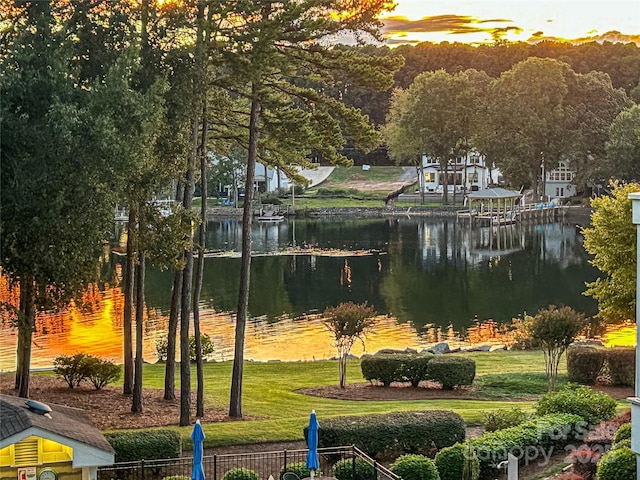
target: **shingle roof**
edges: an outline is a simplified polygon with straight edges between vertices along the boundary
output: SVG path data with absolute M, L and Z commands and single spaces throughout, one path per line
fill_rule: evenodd
M 115 451 L 83 410 L 65 406 L 48 404 L 52 410 L 49 418 L 30 410 L 26 407 L 24 398 L 8 395 L 0 394 L 0 435 L 0 441 L 4 440 L 23 431 L 33 427 L 42 429 L 110 453 Z

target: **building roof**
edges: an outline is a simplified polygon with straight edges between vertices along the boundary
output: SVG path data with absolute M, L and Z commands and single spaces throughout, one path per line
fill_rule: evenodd
M 501 188 L 492 188 L 484 189 L 473 192 L 467 195 L 471 199 L 493 199 L 516 198 L 523 196 L 521 193 Z
M 27 408 L 26 399 L 9 395 L 0 394 L 0 423 L 2 427 L 0 431 L 0 445 L 5 446 L 5 441 L 15 436 L 18 442 L 21 438 L 20 434 L 30 429 L 43 430 L 68 439 L 72 441 L 81 443 L 109 453 L 114 453 L 113 449 L 85 412 L 80 409 L 60 405 L 48 404 L 51 409 L 50 418 Z

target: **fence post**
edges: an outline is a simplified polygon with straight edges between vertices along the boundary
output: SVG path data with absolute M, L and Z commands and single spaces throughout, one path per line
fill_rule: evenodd
M 140 469 L 141 475 L 141 480 L 144 480 L 145 478 L 145 463 L 144 459 L 141 459 L 140 463 L 141 467 Z
M 283 454 L 284 454 L 283 458 L 284 468 L 283 466 L 283 471 L 286 472 L 287 470 L 287 451 L 288 450 L 284 449 Z M 279 478 L 278 480 L 280 480 Z
M 377 460 L 374 460 L 373 465 L 375 478 L 377 479 L 378 477 L 378 464 Z
M 355 445 L 352 445 L 351 450 L 352 448 L 352 479 L 356 479 L 356 460 L 355 449 Z
M 217 480 L 217 456 L 218 455 L 214 454 L 213 459 L 213 480 Z

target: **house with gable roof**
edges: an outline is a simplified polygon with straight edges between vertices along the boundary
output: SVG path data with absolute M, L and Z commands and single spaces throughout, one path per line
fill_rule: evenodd
M 114 464 L 115 451 L 83 410 L 65 406 L 42 403 L 14 396 L 0 394 L 0 480 L 97 480 L 97 467 Z

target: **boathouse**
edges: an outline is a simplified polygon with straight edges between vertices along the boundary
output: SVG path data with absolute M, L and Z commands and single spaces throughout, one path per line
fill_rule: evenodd
M 470 220 L 472 224 L 477 223 L 495 225 L 516 223 L 518 210 L 516 205 L 520 203 L 522 195 L 518 192 L 497 187 L 499 188 L 488 188 L 472 192 L 467 195 L 468 209 L 458 212 L 458 218 L 466 218 Z

